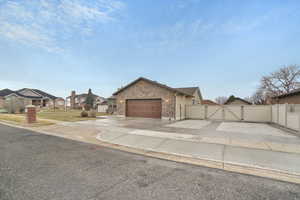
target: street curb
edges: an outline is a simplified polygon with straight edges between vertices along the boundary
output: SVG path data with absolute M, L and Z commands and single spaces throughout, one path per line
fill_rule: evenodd
M 39 130 L 29 127 L 24 127 L 0 121 L 0 123 L 8 126 L 23 129 L 25 129 L 39 133 L 76 141 L 102 146 L 109 148 L 123 151 L 136 154 L 143 155 L 155 158 L 183 163 L 212 168 L 219 169 L 226 171 L 257 176 L 267 178 L 288 182 L 293 183 L 300 184 L 300 174 L 284 171 L 277 170 L 256 166 L 252 166 L 239 163 L 233 163 L 221 161 L 204 159 L 190 157 L 182 155 L 170 154 L 166 153 L 140 149 L 107 142 L 102 141 L 96 138 L 94 139 L 97 141 L 81 141 L 83 140 L 68 137 L 64 137 L 63 135 L 51 132 Z
M 156 158 L 178 162 L 190 164 L 207 167 L 212 168 L 220 169 L 226 171 L 235 172 L 243 174 L 252 175 L 267 178 L 293 183 L 300 184 L 300 174 L 284 171 L 265 168 L 259 166 L 255 166 L 247 165 L 239 163 L 235 163 L 220 161 L 204 159 L 191 157 L 181 155 L 162 153 L 164 152 L 159 152 L 144 150 L 126 146 L 105 142 L 101 141 L 103 146 L 128 152 L 138 154 L 140 154 Z
M 23 129 L 34 130 L 30 127 L 26 127 L 14 124 L 15 123 L 9 123 L 7 120 L 7 122 L 3 120 L 1 120 L 0 123 L 1 124 L 12 127 L 17 128 Z

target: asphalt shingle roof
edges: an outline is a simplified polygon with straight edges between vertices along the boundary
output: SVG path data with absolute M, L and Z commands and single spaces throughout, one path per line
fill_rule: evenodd
M 9 89 L 2 89 L 4 90 L 0 90 L 0 97 L 6 96 L 12 93 L 13 93 L 15 92 Z
M 194 89 L 198 89 L 198 87 L 182 88 L 173 88 L 155 81 L 153 81 L 149 79 L 142 77 L 141 77 L 130 83 L 113 94 L 113 95 L 117 95 L 117 94 L 133 85 L 139 81 L 141 81 L 142 80 L 147 82 L 158 86 L 162 88 L 164 88 L 171 91 L 179 93 L 185 95 L 189 96 L 193 96 L 194 93 L 191 92 L 196 90 Z

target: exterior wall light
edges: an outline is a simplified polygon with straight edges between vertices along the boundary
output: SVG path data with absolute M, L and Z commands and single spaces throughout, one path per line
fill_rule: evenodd
M 169 101 L 169 99 L 167 99 L 164 101 L 168 103 Z
M 120 103 L 123 103 L 123 100 L 120 100 Z

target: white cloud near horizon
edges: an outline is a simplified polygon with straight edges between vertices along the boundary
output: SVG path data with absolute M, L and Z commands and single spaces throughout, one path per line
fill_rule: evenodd
M 180 20 L 172 24 L 170 24 L 153 29 L 146 29 L 141 32 L 137 32 L 135 38 L 139 38 L 138 42 L 137 47 L 141 49 L 143 48 L 147 49 L 156 48 L 160 48 L 162 47 L 171 49 L 177 49 L 204 39 L 213 35 L 231 36 L 235 36 L 251 32 L 259 29 L 267 24 L 270 20 L 278 14 L 271 11 L 258 16 L 251 18 L 235 17 L 231 17 L 211 20 L 203 18 L 196 18 L 192 20 Z
M 83 0 L 39 0 L 25 1 L 5 0 L 0 6 L 0 36 L 16 42 L 44 49 L 50 52 L 59 52 L 64 50 L 59 41 L 62 38 L 68 38 L 73 34 L 88 35 L 93 32 L 93 27 L 98 24 L 103 24 L 111 22 L 115 20 L 115 15 L 126 6 L 122 2 L 115 0 L 95 0 L 91 1 Z

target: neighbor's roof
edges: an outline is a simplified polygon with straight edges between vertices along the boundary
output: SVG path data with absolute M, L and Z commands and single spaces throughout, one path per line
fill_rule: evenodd
M 47 97 L 51 99 L 55 99 L 59 97 L 57 97 L 43 91 L 36 89 L 31 89 L 34 91 L 45 97 Z
M 155 85 L 159 87 L 164 88 L 171 91 L 179 93 L 185 95 L 189 96 L 193 96 L 194 95 L 190 93 L 191 89 L 189 87 L 188 90 L 184 90 L 187 88 L 172 88 L 168 86 L 146 78 L 142 77 L 141 77 L 139 78 L 134 81 L 130 83 L 113 94 L 114 95 L 116 95 L 121 92 L 138 82 L 140 81 L 144 81 Z
M 13 93 L 15 92 L 9 89 L 2 89 L 4 90 L 0 90 L 0 97 L 3 97 L 8 95 L 12 93 Z
M 99 104 L 100 105 L 107 105 L 109 103 L 106 101 L 104 101 Z
M 184 88 L 173 88 L 187 94 L 191 95 L 192 97 L 194 95 L 195 91 L 199 90 L 199 88 L 197 87 L 188 87 Z
M 20 97 L 31 98 L 39 99 L 45 97 L 52 99 L 56 99 L 57 97 L 54 96 L 42 91 L 37 89 L 24 88 L 16 91 L 13 91 L 9 89 L 0 90 L 0 96 L 5 96 L 13 94 L 20 96 Z M 40 96 L 30 96 L 21 94 L 20 92 L 24 90 L 31 90 L 38 95 Z
M 252 103 L 249 102 L 241 98 L 237 97 L 236 97 L 233 95 L 232 94 L 224 104 L 225 105 L 230 103 L 236 100 L 239 100 L 247 104 L 251 105 Z
M 76 93 L 75 98 L 80 97 L 86 97 L 89 95 L 87 93 L 83 93 L 81 94 L 77 94 Z M 95 98 L 99 97 L 105 99 L 104 97 L 101 97 L 97 95 L 92 93 L 93 97 Z M 69 96 L 66 98 L 70 98 L 72 96 Z
M 283 98 L 288 96 L 292 96 L 300 94 L 300 88 L 298 89 L 296 89 L 288 93 L 282 94 L 277 96 L 271 97 L 274 98 Z
M 24 88 L 23 89 L 17 90 L 15 93 L 20 96 L 24 97 L 33 98 L 39 98 L 46 97 L 52 99 L 56 99 L 57 97 L 45 92 L 38 89 Z M 24 90 L 31 90 L 41 96 L 41 97 L 30 96 L 21 94 L 19 93 Z
M 201 103 L 205 105 L 220 105 L 215 102 L 211 100 L 206 99 L 207 100 L 203 100 Z
M 116 99 L 116 95 L 115 97 L 114 95 L 109 97 L 106 99 L 112 100 Z

